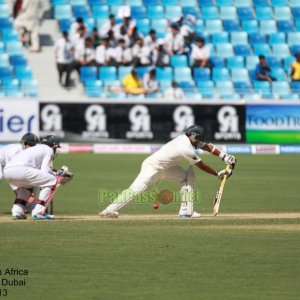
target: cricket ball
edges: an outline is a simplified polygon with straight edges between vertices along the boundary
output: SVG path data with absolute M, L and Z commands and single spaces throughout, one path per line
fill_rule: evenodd
M 155 203 L 153 205 L 153 209 L 158 209 L 159 208 L 159 204 Z

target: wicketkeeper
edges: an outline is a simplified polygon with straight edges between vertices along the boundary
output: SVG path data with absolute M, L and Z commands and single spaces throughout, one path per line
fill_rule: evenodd
M 106 209 L 98 214 L 103 217 L 118 217 L 118 211 L 127 204 L 132 201 L 137 194 L 145 192 L 149 187 L 162 180 L 178 183 L 180 186 L 181 204 L 179 212 L 179 217 L 184 218 L 190 218 L 200 217 L 200 214 L 194 211 L 193 202 L 193 194 L 195 182 L 195 175 L 193 169 L 193 165 L 208 173 L 213 175 L 222 180 L 225 175 L 231 176 L 233 170 L 224 170 L 218 171 L 213 169 L 202 161 L 202 160 L 196 153 L 196 149 L 201 149 L 221 158 L 225 163 L 234 167 L 236 161 L 235 157 L 224 152 L 211 143 L 204 143 L 204 129 L 198 125 L 193 125 L 186 129 L 185 133 L 177 137 L 166 144 L 153 154 L 143 161 L 140 173 L 128 189 L 123 191 Z M 185 171 L 179 164 L 186 159 L 192 165 Z
M 57 150 L 60 146 L 58 138 L 53 135 L 49 135 L 41 140 L 41 144 L 28 148 L 14 156 L 4 169 L 4 178 L 8 180 L 10 184 L 12 184 L 18 187 L 16 198 L 12 210 L 12 215 L 14 219 L 26 219 L 25 209 L 27 201 L 31 194 L 34 187 L 40 187 L 41 189 L 36 205 L 32 212 L 32 217 L 37 220 L 50 219 L 54 219 L 54 216 L 46 213 L 46 209 L 50 202 L 58 185 L 68 183 L 74 175 L 66 170 L 66 167 L 56 172 L 51 167 L 51 163 Z

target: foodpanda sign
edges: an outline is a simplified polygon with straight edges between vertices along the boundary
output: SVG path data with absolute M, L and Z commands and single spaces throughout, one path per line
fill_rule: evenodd
M 0 142 L 5 142 L 7 141 L 12 142 L 19 141 L 24 133 L 31 132 L 39 135 L 38 128 L 39 128 L 38 111 L 38 101 L 34 100 L 18 100 L 0 100 Z

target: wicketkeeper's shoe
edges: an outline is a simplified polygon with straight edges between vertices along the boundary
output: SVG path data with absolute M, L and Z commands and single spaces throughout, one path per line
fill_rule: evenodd
M 119 214 L 118 212 L 114 211 L 108 211 L 104 210 L 98 214 L 100 215 L 98 216 L 105 218 L 118 218 Z
M 12 215 L 12 218 L 15 220 L 23 220 L 27 219 L 27 216 L 24 214 L 19 214 L 15 215 Z
M 54 215 L 46 214 L 45 215 L 39 214 L 35 214 L 37 215 L 33 215 L 32 218 L 36 220 L 54 220 L 55 218 L 55 216 Z
M 178 216 L 183 219 L 186 218 L 197 218 L 201 217 L 201 214 L 195 211 L 194 211 L 192 215 L 183 214 L 179 214 Z

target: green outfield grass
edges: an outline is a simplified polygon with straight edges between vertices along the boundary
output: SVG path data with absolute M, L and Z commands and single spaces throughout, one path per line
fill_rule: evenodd
M 0 290 L 7 288 L 9 295 L 2 299 L 180 299 L 258 299 L 286 300 L 299 298 L 300 262 L 299 218 L 283 219 L 228 219 L 217 218 L 193 220 L 140 220 L 46 221 L 24 221 L 4 222 L 10 210 L 13 196 L 6 183 L 1 183 L 0 219 L 0 285 L 3 279 L 26 279 L 26 286 L 0 286 Z M 258 156 L 240 155 L 235 173 L 226 184 L 220 213 L 267 213 L 300 212 L 299 189 L 299 170 L 300 155 L 262 155 Z M 98 190 L 116 191 L 127 187 L 138 173 L 144 155 L 102 155 L 82 154 L 62 155 L 56 157 L 56 167 L 66 163 L 75 174 L 74 181 L 60 189 L 55 198 L 55 211 L 57 215 L 95 215 L 105 206 L 98 204 Z M 196 203 L 196 210 L 205 214 L 212 213 L 212 200 L 218 186 L 217 179 L 198 170 L 196 188 L 201 192 L 200 201 Z M 153 215 L 166 214 L 174 215 L 178 213 L 179 203 L 173 203 L 153 211 L 151 203 L 130 205 L 120 213 Z M 29 276 L 9 276 L 3 274 L 6 268 L 28 269 Z M 218 158 L 207 155 L 202 159 L 218 170 L 224 166 Z M 175 185 L 162 184 L 169 187 L 176 191 Z

